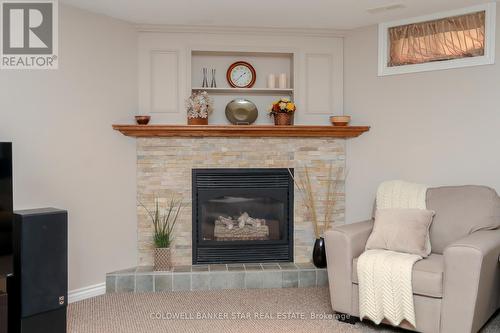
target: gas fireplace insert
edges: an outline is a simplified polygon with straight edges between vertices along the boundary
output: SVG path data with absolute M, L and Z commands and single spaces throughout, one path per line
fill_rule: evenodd
M 193 241 L 193 264 L 253 262 L 288 262 L 293 261 L 293 206 L 294 190 L 292 174 L 294 169 L 277 169 L 273 168 L 259 169 L 243 169 L 193 169 L 192 173 Z

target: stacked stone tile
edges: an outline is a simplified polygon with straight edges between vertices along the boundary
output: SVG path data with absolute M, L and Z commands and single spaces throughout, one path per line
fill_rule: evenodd
M 329 138 L 138 138 L 137 143 L 137 194 L 140 201 L 146 204 L 152 203 L 155 194 L 167 200 L 174 194 L 182 195 L 186 205 L 182 212 L 175 229 L 175 238 L 173 246 L 173 261 L 175 265 L 189 265 L 192 261 L 191 242 L 192 238 L 191 203 L 191 171 L 195 168 L 294 168 L 300 174 L 306 164 L 308 166 L 317 198 L 319 216 L 323 216 L 326 197 L 326 181 L 331 162 L 336 167 L 345 167 L 345 140 Z M 314 237 L 309 217 L 296 189 L 294 207 L 294 262 L 306 262 L 310 261 Z M 138 206 L 138 265 L 153 265 L 152 226 L 144 210 Z M 337 194 L 339 199 L 334 212 L 334 223 L 344 223 L 344 187 L 340 186 Z

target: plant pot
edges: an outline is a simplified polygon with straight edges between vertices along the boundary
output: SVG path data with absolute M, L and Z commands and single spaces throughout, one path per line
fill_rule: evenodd
M 292 112 L 290 113 L 276 113 L 272 116 L 274 116 L 274 121 L 275 125 L 281 126 L 286 125 L 293 125 L 293 119 L 294 113 Z
M 155 248 L 154 255 L 154 271 L 169 271 L 172 269 L 171 254 L 171 249 L 169 248 Z
M 208 117 L 206 118 L 188 118 L 188 125 L 208 125 Z
M 325 268 L 327 265 L 325 246 L 325 242 L 323 237 L 319 237 L 321 238 L 315 240 L 315 243 L 313 249 L 313 261 L 314 265 L 318 268 Z

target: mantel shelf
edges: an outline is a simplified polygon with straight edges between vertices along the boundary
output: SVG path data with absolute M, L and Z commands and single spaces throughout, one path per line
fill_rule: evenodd
M 316 126 L 304 125 L 284 126 L 262 125 L 113 125 L 113 129 L 119 131 L 126 136 L 137 137 L 323 137 L 346 138 L 357 137 L 363 133 L 369 131 L 370 126 L 347 126 L 343 127 L 337 126 Z

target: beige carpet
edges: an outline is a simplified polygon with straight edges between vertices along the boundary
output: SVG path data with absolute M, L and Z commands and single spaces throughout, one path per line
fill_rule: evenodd
M 70 304 L 68 314 L 68 333 L 136 333 L 141 332 L 162 333 L 166 332 L 193 333 L 205 332 L 209 333 L 244 332 L 260 333 L 291 332 L 324 332 L 341 333 L 362 332 L 353 325 L 340 323 L 330 318 L 324 319 L 311 317 L 311 313 L 315 315 L 332 315 L 329 300 L 328 288 L 291 288 L 283 289 L 233 290 L 188 292 L 178 292 L 139 294 L 110 294 Z M 220 315 L 223 319 L 198 319 L 211 314 Z M 172 315 L 182 315 L 184 319 L 171 319 Z M 151 319 L 151 316 L 163 316 L 163 319 Z
M 162 333 L 166 332 L 181 333 L 215 332 L 220 333 L 234 333 L 245 332 L 258 333 L 293 332 L 362 333 L 373 332 L 382 333 L 405 332 L 398 329 L 361 323 L 355 325 L 343 324 L 331 318 L 332 314 L 330 304 L 328 288 L 291 288 L 285 289 L 234 290 L 186 292 L 151 293 L 136 294 L 130 293 L 105 295 L 71 304 L 68 311 L 68 333 Z M 483 329 L 481 333 L 491 333 L 500 332 L 500 315 L 496 314 Z M 199 318 L 209 315 L 219 316 L 220 319 Z M 176 315 L 183 317 L 178 319 L 171 318 Z

